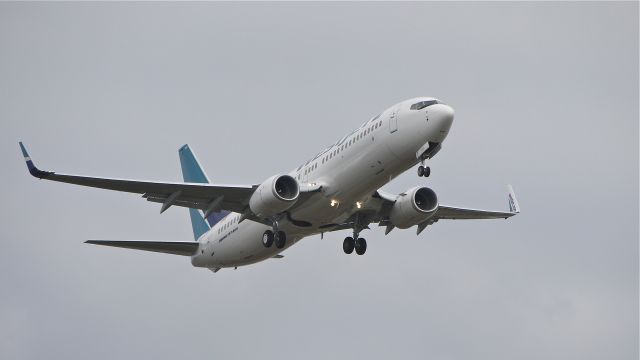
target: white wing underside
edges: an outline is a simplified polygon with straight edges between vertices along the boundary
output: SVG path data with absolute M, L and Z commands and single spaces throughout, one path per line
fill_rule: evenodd
M 520 212 L 512 187 L 509 184 L 508 188 L 509 192 L 508 196 L 510 211 L 506 212 L 468 208 L 456 207 L 445 205 L 439 205 L 438 209 L 435 214 L 423 222 L 417 225 L 417 234 L 421 233 L 426 227 L 440 220 L 465 220 L 498 219 L 506 219 L 515 215 Z M 329 231 L 335 231 L 353 228 L 357 221 L 364 228 L 368 228 L 368 224 L 376 223 L 380 226 L 387 226 L 386 234 L 390 232 L 394 226 L 388 218 L 389 213 L 398 196 L 398 195 L 389 194 L 379 190 L 374 195 L 371 200 L 365 205 L 363 209 L 349 218 L 346 222 L 328 230 Z
M 173 205 L 206 211 L 210 209 L 213 203 L 219 209 L 242 213 L 247 213 L 249 200 L 258 185 L 218 185 L 203 183 L 185 183 L 146 181 L 124 179 L 92 177 L 87 176 L 63 174 L 37 169 L 22 144 L 20 144 L 30 173 L 34 176 L 43 179 L 84 186 L 140 194 L 149 201 L 163 204 L 161 212 Z M 325 227 L 324 232 L 353 228 L 356 222 L 363 228 L 367 228 L 370 223 L 378 223 L 382 226 L 387 226 L 388 231 L 394 227 L 388 219 L 389 212 L 398 197 L 381 191 L 376 191 L 370 201 L 360 210 L 355 213 L 344 223 L 333 226 Z M 491 219 L 508 218 L 515 215 L 520 211 L 513 189 L 509 185 L 509 212 L 505 212 L 465 208 L 441 205 L 433 216 L 418 225 L 418 234 L 427 226 L 442 219 L 452 220 L 473 219 Z M 306 197 L 313 193 L 321 190 L 321 186 L 309 186 L 301 185 L 299 202 L 303 203 Z M 269 223 L 250 215 L 246 218 L 260 222 Z

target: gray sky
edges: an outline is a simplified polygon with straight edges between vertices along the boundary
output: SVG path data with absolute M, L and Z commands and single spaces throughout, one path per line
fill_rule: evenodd
M 578 359 L 638 359 L 638 3 L 623 3 L 383 3 L 313 4 L 109 3 L 0 3 L 0 192 L 0 239 L 0 358 L 239 358 Z M 176 207 L 159 216 L 159 207 L 132 195 L 39 181 L 27 175 L 16 141 L 25 141 L 39 167 L 69 173 L 174 181 L 181 180 L 176 149 L 185 142 L 193 147 L 211 178 L 220 183 L 257 183 L 271 175 L 290 170 L 388 106 L 408 97 L 436 96 L 456 108 L 456 121 L 426 180 L 410 171 L 384 188 L 397 193 L 419 184 L 433 187 L 444 204 L 506 210 L 506 184 L 512 182 L 524 213 L 508 221 L 440 222 L 416 238 L 415 230 L 395 231 L 385 237 L 381 228 L 362 234 L 370 241 L 366 256 L 345 256 L 340 246 L 347 232 L 309 238 L 285 252 L 285 258 L 216 274 L 191 267 L 188 258 L 84 245 L 88 238 L 191 240 L 187 211 Z

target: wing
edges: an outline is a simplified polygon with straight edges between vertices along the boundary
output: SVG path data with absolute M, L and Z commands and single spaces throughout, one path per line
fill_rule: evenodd
M 395 227 L 389 219 L 389 213 L 398 196 L 378 191 L 372 197 L 365 207 L 351 216 L 348 220 L 340 224 L 334 224 L 325 231 L 335 231 L 347 229 L 351 229 L 358 224 L 361 228 L 367 229 L 369 223 L 377 223 L 381 226 L 386 226 L 385 234 L 388 234 Z M 519 213 L 520 209 L 512 187 L 509 184 L 508 191 L 509 212 L 505 212 L 456 207 L 444 205 L 439 205 L 438 209 L 435 214 L 423 222 L 417 225 L 417 234 L 419 234 L 428 226 L 442 219 L 449 220 L 476 219 L 492 219 L 509 218 Z
M 516 215 L 516 213 L 510 212 L 504 212 L 484 210 L 454 207 L 441 205 L 434 216 L 440 219 L 449 219 L 453 220 L 460 219 L 496 219 L 503 218 L 505 219 L 510 217 Z
M 506 219 L 519 213 L 520 209 L 513 189 L 511 185 L 508 185 L 508 192 L 509 212 L 504 212 L 484 210 L 462 208 L 440 205 L 435 215 L 439 219 L 495 219 L 502 218 Z
M 95 177 L 72 175 L 40 170 L 35 166 L 24 145 L 20 142 L 20 146 L 30 173 L 37 178 L 78 185 L 140 194 L 149 201 L 153 202 L 162 203 L 161 212 L 173 205 L 210 211 L 222 209 L 237 212 L 245 211 L 250 197 L 257 186 L 253 185 L 217 185 L 198 183 L 159 182 Z

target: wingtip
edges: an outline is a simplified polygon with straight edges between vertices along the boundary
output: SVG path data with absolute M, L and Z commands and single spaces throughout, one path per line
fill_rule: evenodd
M 520 208 L 512 186 L 509 184 L 507 185 L 508 191 L 508 195 L 509 209 L 511 213 L 516 214 L 520 213 Z
M 53 172 L 43 171 L 37 168 L 34 164 L 27 150 L 22 141 L 19 141 L 19 145 L 29 172 L 32 176 L 36 177 L 41 179 L 46 177 L 52 173 Z
M 21 151 L 26 160 L 29 156 L 29 155 L 22 141 L 20 141 L 18 142 L 21 149 Z

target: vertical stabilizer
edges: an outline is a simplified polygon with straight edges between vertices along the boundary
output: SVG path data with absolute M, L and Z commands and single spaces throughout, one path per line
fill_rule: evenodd
M 198 210 L 189 208 L 189 212 L 193 230 L 194 238 L 196 241 L 204 234 L 211 229 L 210 228 L 201 215 Z
M 184 144 L 179 150 L 179 155 L 184 182 L 199 183 L 210 183 L 209 179 L 200 165 L 197 159 L 187 144 Z
M 203 183 L 208 183 L 209 181 L 206 175 L 200 166 L 195 156 L 187 145 L 183 145 L 179 150 L 179 155 L 184 182 Z M 197 209 L 189 209 L 190 218 L 194 235 L 194 239 L 197 240 L 211 228 L 209 227 L 200 213 Z
M 195 155 L 186 143 L 179 150 L 179 155 L 184 181 L 192 183 L 210 183 L 209 179 L 199 163 Z M 214 225 L 230 212 L 223 210 L 221 211 L 213 212 L 207 217 L 206 222 L 200 212 L 195 209 L 189 209 L 195 239 L 197 240 L 200 236 L 206 232 Z

